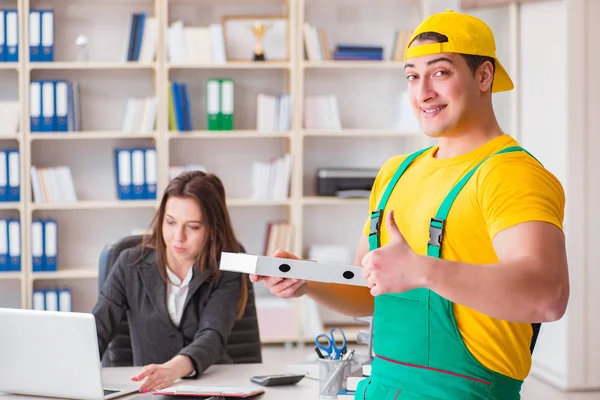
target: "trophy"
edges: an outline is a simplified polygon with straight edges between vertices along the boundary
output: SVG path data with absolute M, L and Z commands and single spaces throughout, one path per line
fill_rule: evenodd
M 254 61 L 265 61 L 264 49 L 263 42 L 264 33 L 268 27 L 266 25 L 259 22 L 253 22 L 255 23 L 251 26 L 255 36 L 256 42 L 254 53 Z

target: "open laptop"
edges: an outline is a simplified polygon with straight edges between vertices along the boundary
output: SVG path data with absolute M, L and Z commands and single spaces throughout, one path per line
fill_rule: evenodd
M 138 391 L 139 385 L 103 385 L 95 321 L 92 314 L 84 313 L 43 311 L 0 308 L 0 392 L 72 399 L 96 400 L 117 398 Z

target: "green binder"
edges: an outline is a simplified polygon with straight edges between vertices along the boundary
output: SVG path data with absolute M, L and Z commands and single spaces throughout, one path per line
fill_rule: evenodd
M 222 119 L 221 124 L 222 122 L 221 129 L 224 130 L 233 130 L 234 101 L 234 84 L 232 79 L 220 79 L 220 85 L 221 90 L 220 93 L 220 107 Z
M 220 83 L 219 79 L 208 79 L 206 87 L 206 101 L 207 123 L 207 129 L 211 131 L 220 130 L 222 129 L 222 119 L 220 111 Z

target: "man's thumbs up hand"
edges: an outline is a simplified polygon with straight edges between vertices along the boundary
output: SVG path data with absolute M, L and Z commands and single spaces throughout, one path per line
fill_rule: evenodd
M 421 256 L 417 255 L 411 248 L 405 239 L 395 222 L 393 210 L 389 210 L 386 216 L 386 225 L 388 229 L 390 237 L 389 242 L 377 249 L 367 253 L 362 260 L 363 271 L 363 275 L 366 279 L 373 296 L 376 296 L 387 293 L 401 293 L 423 285 L 424 281 L 424 273 L 419 267 Z

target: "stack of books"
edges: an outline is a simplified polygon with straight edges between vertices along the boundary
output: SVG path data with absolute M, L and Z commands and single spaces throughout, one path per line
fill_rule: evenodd
M 353 45 L 343 45 L 341 44 L 336 46 L 334 54 L 334 60 L 376 60 L 381 61 L 384 57 L 384 50 L 382 46 Z

